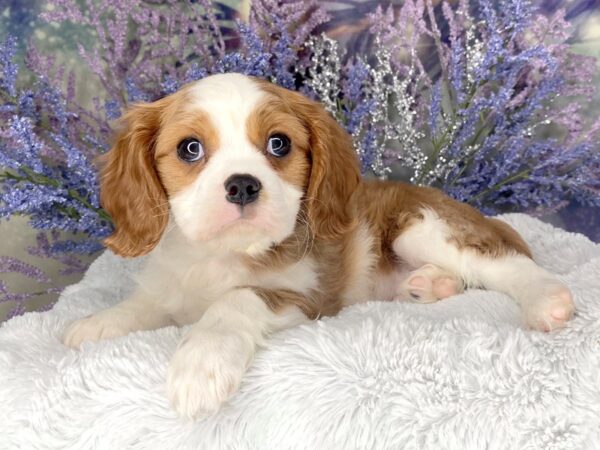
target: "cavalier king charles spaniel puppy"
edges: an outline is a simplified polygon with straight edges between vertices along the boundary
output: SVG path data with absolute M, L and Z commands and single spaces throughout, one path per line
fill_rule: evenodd
M 526 243 L 510 226 L 451 199 L 438 190 L 395 182 L 362 180 L 350 137 L 323 107 L 299 94 L 255 78 L 232 73 L 210 76 L 156 102 L 134 105 L 122 118 L 120 131 L 102 166 L 101 203 L 114 219 L 115 231 L 104 243 L 115 253 L 129 258 L 152 252 L 131 296 L 117 305 L 72 323 L 63 335 L 64 344 L 75 348 L 85 341 L 113 338 L 136 331 L 176 325 L 192 324 L 169 363 L 166 389 L 171 404 L 182 416 L 197 417 L 214 412 L 236 391 L 258 348 L 270 333 L 338 312 L 346 306 L 374 299 L 434 302 L 461 292 L 467 287 L 481 287 L 507 293 L 520 307 L 525 324 L 534 329 L 546 331 L 563 326 L 575 311 L 570 290 L 553 275 L 536 264 Z

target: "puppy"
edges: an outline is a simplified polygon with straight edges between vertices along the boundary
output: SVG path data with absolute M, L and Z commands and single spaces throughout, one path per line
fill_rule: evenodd
M 134 105 L 125 115 L 115 145 L 106 157 L 102 175 L 101 202 L 114 218 L 115 232 L 104 242 L 118 255 L 133 257 L 152 252 L 134 293 L 122 303 L 71 324 L 64 335 L 64 344 L 78 348 L 82 342 L 123 336 L 131 332 L 175 325 L 193 324 L 176 351 L 168 368 L 167 389 L 171 404 L 183 416 L 196 417 L 216 411 L 238 387 L 258 347 L 270 333 L 340 311 L 343 307 L 373 299 L 433 302 L 461 292 L 468 285 L 505 292 L 519 304 L 526 325 L 545 332 L 564 325 L 575 310 L 569 289 L 535 262 L 525 242 L 508 224 L 484 216 L 469 206 L 452 200 L 436 189 L 398 183 L 362 180 L 350 137 L 318 103 L 267 82 L 237 74 L 212 75 L 154 103 Z

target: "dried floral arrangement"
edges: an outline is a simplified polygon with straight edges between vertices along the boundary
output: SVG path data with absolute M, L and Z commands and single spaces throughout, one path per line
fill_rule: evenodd
M 569 27 L 561 10 L 549 18 L 536 12 L 528 0 L 490 0 L 443 2 L 434 7 L 430 0 L 406 0 L 401 7 L 375 10 L 364 18 L 372 50 L 361 54 L 344 51 L 343 45 L 321 32 L 333 19 L 316 0 L 254 0 L 248 20 L 231 21 L 224 17 L 217 1 L 180 2 L 175 0 L 52 0 L 54 8 L 42 17 L 49 22 L 72 22 L 89 27 L 97 34 L 97 47 L 80 49 L 81 58 L 100 82 L 103 90 L 88 108 L 76 102 L 75 75 L 30 45 L 23 65 L 15 59 L 16 39 L 10 38 L 0 46 L 0 219 L 23 213 L 40 232 L 33 254 L 60 260 L 68 273 L 86 269 L 77 256 L 101 250 L 101 238 L 111 232 L 111 220 L 99 203 L 96 158 L 109 149 L 111 123 L 133 102 L 155 100 L 211 73 L 237 71 L 267 79 L 320 100 L 352 136 L 365 173 L 381 178 L 394 174 L 418 184 L 438 186 L 453 197 L 468 202 L 490 214 L 510 210 L 538 213 L 556 210 L 573 201 L 600 207 L 600 120 L 587 124 L 580 111 L 593 92 L 594 59 L 573 54 L 568 43 Z M 9 257 L 0 257 L 0 272 L 16 272 L 52 286 L 47 276 L 35 267 Z M 11 293 L 0 280 L 0 301 L 16 303 L 11 315 L 24 312 L 23 302 L 33 293 Z M 20 70 L 27 71 L 33 81 L 22 86 L 17 82 Z M 419 42 L 431 41 L 433 52 L 419 53 Z M 74 233 L 78 239 L 63 239 L 59 231 Z

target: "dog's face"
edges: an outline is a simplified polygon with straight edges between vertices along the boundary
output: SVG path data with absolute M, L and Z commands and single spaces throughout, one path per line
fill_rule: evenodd
M 310 166 L 309 135 L 299 118 L 286 109 L 280 100 L 268 97 L 256 82 L 245 77 L 231 76 L 212 77 L 191 87 L 180 94 L 181 100 L 174 103 L 174 111 L 161 128 L 155 146 L 155 158 L 159 176 L 168 195 L 175 221 L 189 239 L 213 242 L 223 248 L 259 251 L 283 240 L 293 232 L 301 200 L 308 184 Z
M 187 86 L 177 93 L 151 104 L 136 105 L 122 119 L 122 130 L 113 149 L 108 153 L 102 179 L 102 203 L 115 219 L 116 231 L 105 243 L 120 255 L 133 256 L 145 253 L 154 247 L 163 233 L 170 214 L 183 233 L 192 241 L 201 241 L 222 249 L 259 253 L 281 242 L 294 233 L 297 223 L 305 221 L 317 236 L 325 238 L 335 236 L 347 226 L 346 204 L 359 179 L 357 163 L 349 137 L 322 107 L 298 94 L 256 79 L 237 74 L 214 75 Z

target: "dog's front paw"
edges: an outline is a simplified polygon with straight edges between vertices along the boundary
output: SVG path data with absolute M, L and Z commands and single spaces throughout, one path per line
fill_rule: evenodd
M 62 342 L 67 346 L 74 348 L 78 348 L 85 341 L 95 341 L 103 339 L 108 339 L 123 336 L 132 331 L 132 329 L 123 317 L 109 309 L 100 312 L 75 321 L 69 325 L 62 338 Z
M 181 416 L 189 418 L 196 418 L 216 412 L 224 401 L 228 399 L 238 388 L 244 374 L 253 357 L 255 347 L 250 339 L 239 333 L 204 330 L 200 331 L 196 330 L 192 334 L 184 339 L 176 351 L 172 359 L 168 370 L 167 387 L 168 398 L 172 406 Z
M 554 329 L 564 327 L 566 323 L 574 314 L 574 304 L 572 295 L 568 287 L 556 280 L 541 282 L 535 291 L 535 297 L 523 304 L 524 319 L 531 328 L 541 331 L 550 331 Z

